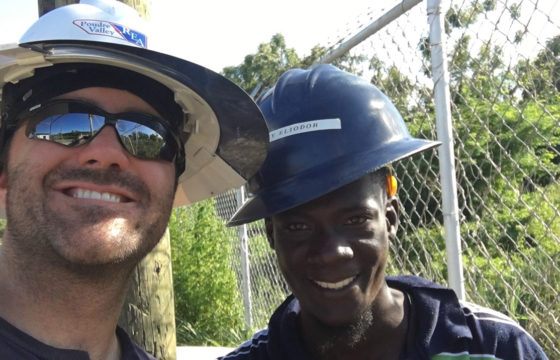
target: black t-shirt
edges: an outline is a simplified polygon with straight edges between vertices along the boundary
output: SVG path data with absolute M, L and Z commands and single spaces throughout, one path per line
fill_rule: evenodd
M 41 342 L 16 328 L 0 317 L 0 359 L 21 360 L 90 360 L 89 356 L 87 352 L 78 350 L 62 349 L 52 347 Z M 155 358 L 142 349 L 132 341 L 126 332 L 121 328 L 117 326 L 116 333 L 121 346 L 122 354 L 122 360 L 155 360 Z

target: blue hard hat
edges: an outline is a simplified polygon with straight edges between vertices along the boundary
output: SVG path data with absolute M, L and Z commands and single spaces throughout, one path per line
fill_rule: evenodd
M 393 104 L 377 87 L 355 75 L 343 71 L 331 65 L 321 65 L 311 70 L 292 69 L 283 74 L 273 88 L 257 101 L 269 128 L 270 145 L 268 154 L 261 168 L 248 182 L 248 189 L 251 197 L 231 218 L 228 225 L 238 225 L 264 218 L 295 207 L 321 196 L 352 182 L 367 174 L 418 152 L 437 146 L 439 142 L 414 138 L 409 133 L 401 116 Z

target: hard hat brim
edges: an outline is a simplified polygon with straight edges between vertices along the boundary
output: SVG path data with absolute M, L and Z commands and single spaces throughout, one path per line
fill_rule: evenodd
M 142 48 L 113 44 L 78 41 L 47 41 L 0 47 L 0 89 L 8 82 L 15 82 L 31 76 L 36 68 L 50 66 L 62 63 L 92 63 L 112 66 L 131 70 L 160 82 L 174 92 L 176 101 L 188 114 L 188 120 L 184 130 L 190 134 L 185 146 L 186 158 L 186 170 L 180 177 L 174 205 L 180 206 L 208 198 L 230 189 L 241 186 L 256 172 L 264 160 L 268 146 L 268 129 L 260 111 L 249 95 L 226 78 L 204 67 L 179 58 Z
M 411 137 L 407 139 L 386 144 L 380 148 L 363 152 L 358 154 L 354 153 L 316 167 L 307 172 L 278 183 L 273 186 L 263 188 L 260 192 L 249 198 L 237 212 L 228 220 L 227 226 L 236 226 L 251 222 L 274 215 L 306 203 L 359 179 L 366 174 L 377 170 L 394 162 L 413 155 L 419 152 L 438 146 L 441 142 L 419 139 Z M 325 176 L 326 173 L 336 174 L 336 176 Z

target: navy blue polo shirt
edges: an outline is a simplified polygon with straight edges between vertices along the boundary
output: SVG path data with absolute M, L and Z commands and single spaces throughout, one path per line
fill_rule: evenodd
M 55 348 L 41 342 L 16 328 L 0 317 L 0 359 L 21 360 L 90 360 L 88 352 L 76 350 Z M 142 349 L 132 341 L 126 332 L 121 328 L 117 326 L 116 333 L 121 347 L 122 355 L 121 360 L 155 360 L 155 358 Z
M 406 360 L 499 360 L 544 360 L 548 359 L 541 348 L 532 337 L 513 320 L 498 312 L 468 303 L 460 302 L 453 291 L 422 278 L 411 276 L 398 276 L 386 278 L 389 287 L 401 290 L 410 296 L 414 308 L 415 320 L 415 333 L 416 339 L 411 351 L 406 356 Z M 226 356 L 221 360 L 278 360 L 282 359 L 299 360 L 312 360 L 311 356 L 306 350 L 301 339 L 297 321 L 300 310 L 299 302 L 291 294 L 274 313 L 269 322 L 268 328 L 258 332 L 248 341 Z

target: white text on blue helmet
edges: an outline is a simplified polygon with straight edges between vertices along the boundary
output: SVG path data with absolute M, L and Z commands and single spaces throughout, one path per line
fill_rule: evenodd
M 332 130 L 341 129 L 341 122 L 339 118 L 335 118 L 331 119 L 321 119 L 298 123 L 292 124 L 270 132 L 269 137 L 270 142 L 289 136 L 298 134 L 302 133 L 318 131 L 325 130 Z

